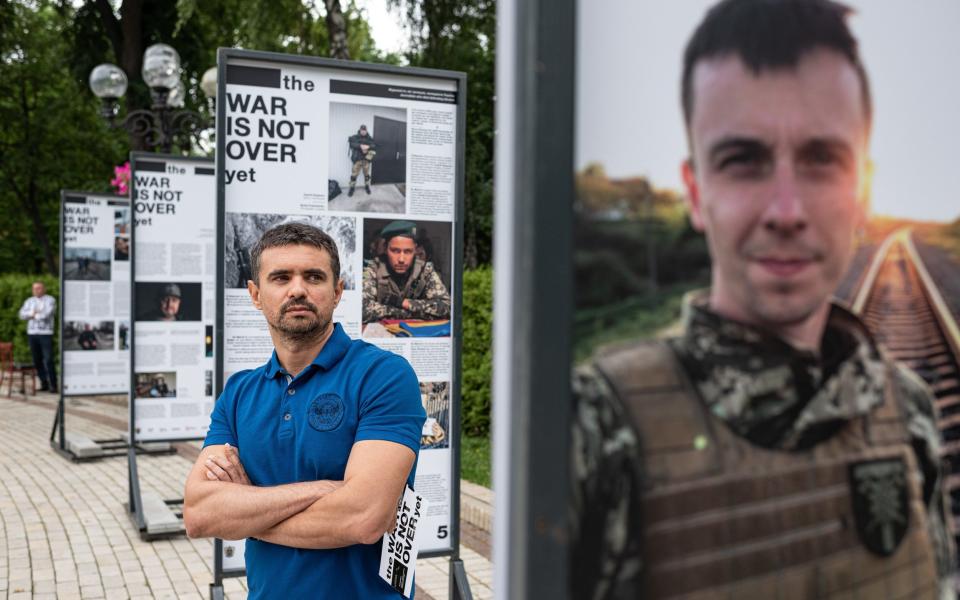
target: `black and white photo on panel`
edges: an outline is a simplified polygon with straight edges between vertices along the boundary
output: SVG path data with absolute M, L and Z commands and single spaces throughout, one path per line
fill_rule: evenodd
M 429 449 L 448 448 L 450 444 L 449 433 L 450 407 L 450 387 L 449 382 L 420 382 L 421 400 L 427 415 L 421 435 L 421 449 Z
M 98 248 L 64 247 L 63 279 L 68 280 L 95 281 L 109 281 L 111 277 L 111 261 L 112 251 L 108 248 Z
M 177 396 L 177 373 L 174 371 L 163 371 L 161 372 L 144 372 L 136 374 L 135 398 L 172 398 Z
M 69 320 L 64 323 L 63 330 L 63 351 L 111 351 L 116 350 L 115 345 L 114 321 L 88 320 Z
M 227 213 L 225 221 L 225 267 L 224 284 L 226 288 L 246 289 L 248 280 L 252 277 L 251 270 L 250 253 L 264 232 L 274 226 L 289 222 L 303 222 L 313 225 L 331 236 L 339 251 L 341 276 L 346 290 L 357 290 L 357 274 L 354 266 L 357 249 L 357 226 L 355 217 L 339 216 L 319 216 L 237 213 Z
M 407 110 L 403 108 L 339 102 L 331 102 L 329 119 L 328 184 L 328 209 L 340 211 L 388 213 L 406 213 Z

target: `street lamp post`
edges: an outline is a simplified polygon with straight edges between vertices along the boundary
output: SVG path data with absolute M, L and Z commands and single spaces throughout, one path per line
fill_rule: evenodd
M 145 50 L 141 75 L 151 91 L 152 108 L 130 111 L 122 121 L 118 121 L 119 100 L 127 90 L 128 80 L 124 71 L 115 65 L 107 63 L 99 65 L 92 70 L 89 79 L 91 91 L 103 101 L 100 112 L 111 128 L 124 128 L 133 136 L 143 138 L 149 149 L 170 153 L 174 142 L 185 141 L 187 146 L 191 140 L 199 140 L 200 133 L 211 126 L 208 119 L 199 113 L 191 110 L 183 110 L 185 93 L 180 77 L 180 58 L 175 49 L 165 44 L 155 44 Z M 204 72 L 200 86 L 207 97 L 214 101 L 216 92 L 216 66 Z

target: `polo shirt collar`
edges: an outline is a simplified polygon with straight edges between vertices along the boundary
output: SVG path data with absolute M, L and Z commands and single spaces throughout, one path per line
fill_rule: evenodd
M 328 370 L 338 363 L 348 351 L 351 340 L 343 330 L 339 323 L 335 323 L 333 332 L 318 355 L 311 363 L 317 366 L 324 370 Z
M 319 353 L 311 363 L 324 370 L 328 370 L 338 363 L 348 351 L 350 343 L 350 339 L 344 331 L 339 323 L 334 323 L 334 330 Z M 275 349 L 265 366 L 264 375 L 267 379 L 272 379 L 284 371 L 279 361 Z

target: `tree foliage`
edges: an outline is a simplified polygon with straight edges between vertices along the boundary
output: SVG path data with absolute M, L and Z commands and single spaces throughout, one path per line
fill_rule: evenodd
M 180 53 L 188 108 L 211 116 L 212 107 L 197 86 L 205 70 L 215 64 L 218 47 L 233 47 L 322 56 L 331 55 L 330 32 L 346 32 L 346 55 L 355 60 L 451 69 L 468 72 L 465 200 L 466 266 L 485 264 L 491 261 L 493 161 L 494 0 L 382 0 L 396 9 L 411 31 L 411 48 L 405 57 L 378 51 L 364 13 L 350 0 L 169 0 L 163 2 L 142 0 L 0 0 L 0 155 L 0 272 L 57 272 L 59 189 L 106 191 L 114 165 L 122 163 L 130 149 L 143 148 L 143 140 L 129 139 L 125 132 L 109 129 L 98 114 L 98 101 L 87 88 L 88 75 L 95 65 L 110 61 L 126 70 L 130 84 L 124 104 L 127 111 L 149 107 L 151 100 L 140 74 L 143 49 L 154 43 L 168 43 Z
M 59 189 L 83 189 L 105 192 L 111 168 L 126 153 L 122 137 L 103 130 L 100 124 L 95 99 L 71 74 L 66 58 L 72 53 L 69 33 L 73 15 L 69 7 L 41 1 L 0 3 L 0 104 L 0 232 L 0 272 L 57 273 L 59 201 Z
M 492 258 L 493 210 L 493 173 L 496 4 L 494 0 L 387 0 L 388 4 L 404 13 L 411 32 L 411 49 L 407 57 L 411 65 L 461 71 L 468 74 L 467 97 L 467 111 L 465 195 L 465 261 L 468 268 L 490 263 Z

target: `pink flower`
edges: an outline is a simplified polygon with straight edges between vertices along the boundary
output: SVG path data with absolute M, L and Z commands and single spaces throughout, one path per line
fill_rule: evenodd
M 115 189 L 118 194 L 127 194 L 128 192 L 131 175 L 130 165 L 129 160 L 122 165 L 114 167 L 115 177 L 109 182 Z

